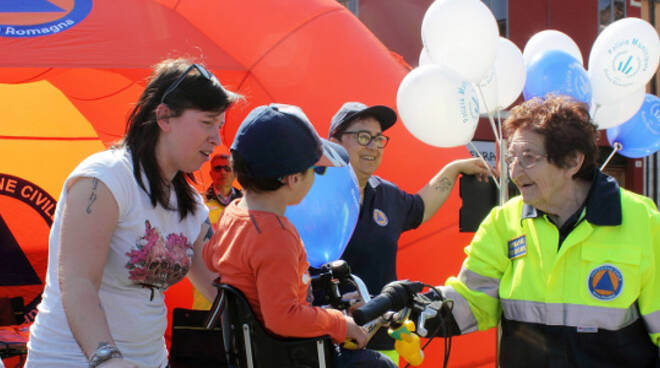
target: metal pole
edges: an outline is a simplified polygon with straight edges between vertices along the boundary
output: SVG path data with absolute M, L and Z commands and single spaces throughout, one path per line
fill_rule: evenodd
M 658 204 L 658 154 L 657 152 L 653 154 L 653 165 L 652 169 L 653 173 L 653 197 L 651 197 L 657 206 Z
M 508 184 L 509 180 L 507 164 L 505 160 L 506 146 L 506 141 L 504 138 L 500 138 L 499 143 L 499 152 L 500 174 L 499 199 L 499 204 L 502 205 L 509 199 Z
M 650 173 L 651 179 L 649 184 L 652 189 L 652 195 L 651 199 L 657 204 L 659 203 L 658 198 L 658 153 L 654 153 L 650 159 L 646 160 L 649 164 L 651 172 Z M 651 25 L 656 28 L 655 0 L 649 0 L 650 12 L 649 16 Z M 657 95 L 656 75 L 654 74 L 651 80 L 651 85 L 650 90 L 652 95 Z

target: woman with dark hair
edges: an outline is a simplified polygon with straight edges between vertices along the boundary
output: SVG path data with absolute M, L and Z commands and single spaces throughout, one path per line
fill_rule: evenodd
M 239 97 L 224 89 L 213 74 L 200 65 L 179 59 L 164 61 L 156 65 L 147 86 L 129 117 L 126 137 L 112 149 L 92 155 L 83 161 L 67 178 L 57 207 L 49 240 L 49 262 L 45 288 L 37 317 L 31 328 L 26 367 L 167 367 L 168 355 L 163 336 L 167 323 L 163 291 L 186 276 L 210 300 L 216 295 L 210 281 L 215 277 L 205 266 L 201 257 L 201 247 L 212 233 L 203 199 L 189 183 L 192 172 L 199 169 L 220 142 L 219 130 L 225 122 L 225 110 Z
M 453 300 L 453 309 L 444 323 L 456 334 L 489 329 L 501 323 L 499 367 L 660 367 L 660 215 L 651 199 L 621 189 L 614 179 L 601 172 L 596 165 L 598 154 L 596 128 L 589 117 L 587 105 L 564 96 L 549 96 L 545 99 L 533 99 L 514 108 L 504 124 L 509 140 L 506 158 L 511 178 L 522 194 L 495 208 L 481 224 L 466 252 L 467 257 L 458 276 L 449 278 L 436 297 Z

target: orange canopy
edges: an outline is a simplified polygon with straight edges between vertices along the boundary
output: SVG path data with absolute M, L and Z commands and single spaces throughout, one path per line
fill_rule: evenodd
M 87 155 L 104 149 L 123 135 L 127 115 L 143 88 L 151 66 L 164 58 L 184 56 L 206 64 L 228 88 L 247 97 L 229 111 L 223 134 L 225 143 L 229 145 L 242 119 L 251 108 L 272 101 L 300 105 L 323 136 L 327 134 L 330 118 L 343 102 L 351 100 L 395 106 L 396 90 L 407 70 L 350 12 L 333 0 L 278 1 L 266 0 L 121 0 L 105 1 L 83 0 L 26 0 L 0 3 L 0 99 L 3 103 L 3 116 L 0 120 L 0 255 L 0 296 L 23 295 L 27 303 L 37 301 L 45 279 L 49 225 L 66 175 Z M 400 277 L 438 284 L 459 270 L 464 248 L 472 235 L 458 233 L 458 210 L 460 203 L 456 189 L 441 211 L 429 222 L 402 237 L 398 263 Z M 418 142 L 399 122 L 389 132 L 392 139 L 378 174 L 398 184 L 403 189 L 414 193 L 451 159 L 469 156 L 465 148 L 439 149 Z M 494 361 L 495 335 L 491 332 L 453 339 L 452 366 L 472 366 Z M 190 286 L 186 281 L 167 290 L 168 307 L 191 306 Z M 424 366 L 439 366 L 443 355 L 441 341 L 431 344 Z M 200 189 L 209 183 L 207 164 L 199 171 Z

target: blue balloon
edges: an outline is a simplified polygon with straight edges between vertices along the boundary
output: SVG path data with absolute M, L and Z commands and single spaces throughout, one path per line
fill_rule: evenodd
M 591 83 L 587 73 L 580 62 L 571 55 L 565 52 L 557 50 L 549 50 L 540 53 L 530 60 L 527 66 L 527 74 L 523 94 L 524 99 L 528 100 L 534 97 L 539 97 L 544 98 L 548 93 L 552 93 L 556 95 L 567 95 L 590 105 L 592 93 Z
M 357 221 L 360 207 L 358 182 L 351 166 L 347 165 L 342 167 L 328 167 L 323 175 L 316 175 L 314 184 L 304 199 L 297 205 L 287 207 L 285 215 L 297 229 L 304 243 L 309 264 L 317 268 L 326 263 L 340 258 L 351 237 Z
M 646 94 L 644 101 L 638 112 L 634 116 L 624 123 L 606 130 L 608 140 L 613 147 L 617 143 L 621 144 L 622 148 L 618 153 L 629 158 L 640 158 L 652 154 L 660 149 L 660 98 L 654 95 Z

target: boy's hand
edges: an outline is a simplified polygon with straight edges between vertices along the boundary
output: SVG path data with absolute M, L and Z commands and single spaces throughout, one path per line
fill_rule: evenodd
M 362 327 L 357 325 L 354 321 L 352 317 L 345 316 L 347 330 L 346 335 L 347 340 L 352 340 L 356 344 L 358 349 L 364 348 L 368 341 L 368 337 L 366 329 Z

